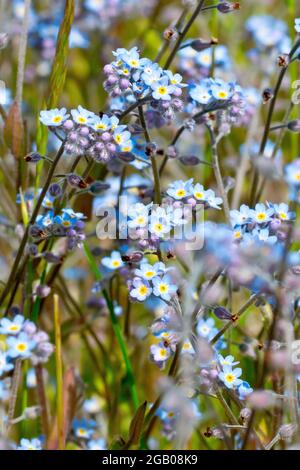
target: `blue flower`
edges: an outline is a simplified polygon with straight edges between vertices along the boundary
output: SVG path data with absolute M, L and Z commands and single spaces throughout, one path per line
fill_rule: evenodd
M 209 340 L 213 338 L 217 333 L 218 331 L 216 327 L 215 328 L 215 323 L 214 319 L 210 318 L 206 319 L 208 320 L 200 319 L 199 321 L 196 328 L 198 335 Z
M 160 279 L 159 277 L 154 277 L 152 281 L 153 285 L 153 294 L 161 298 L 166 301 L 170 301 L 172 296 L 176 293 L 177 289 L 176 285 L 171 283 L 171 280 L 167 274 Z
M 273 208 L 266 208 L 264 204 L 259 203 L 255 205 L 255 210 L 251 210 L 250 213 L 254 221 L 259 224 L 263 224 L 268 222 L 271 220 L 271 216 L 275 213 Z
M 239 364 L 239 361 L 235 361 L 235 358 L 231 355 L 226 356 L 225 358 L 220 354 L 218 354 L 218 360 L 222 368 L 226 366 L 232 367 L 233 366 Z
M 296 18 L 295 21 L 295 29 L 297 33 L 300 33 L 300 18 Z
M 93 124 L 96 117 L 96 115 L 92 112 L 83 108 L 83 107 L 79 105 L 77 109 L 72 109 L 71 112 L 74 122 L 75 122 L 80 125 L 89 125 Z
M 169 84 L 169 80 L 167 76 L 163 77 L 159 80 L 151 84 L 153 98 L 157 100 L 171 100 L 171 95 L 175 90 L 175 86 Z
M 239 210 L 231 210 L 230 212 L 230 216 L 231 222 L 233 227 L 238 226 L 242 226 L 252 221 L 252 217 L 251 210 L 247 205 L 243 204 L 240 208 Z
M 32 339 L 25 333 L 21 332 L 18 337 L 9 336 L 6 341 L 8 348 L 7 355 L 12 358 L 28 358 L 31 354 L 36 345 L 36 341 Z
M 225 384 L 227 388 L 231 389 L 238 386 L 242 384 L 242 380 L 238 378 L 240 377 L 242 373 L 242 369 L 240 368 L 232 369 L 232 367 L 230 366 L 224 366 L 223 370 L 220 372 L 218 376 L 221 381 Z
M 107 448 L 106 443 L 104 439 L 99 438 L 99 439 L 89 441 L 87 444 L 88 451 L 89 450 L 106 450 Z
M 22 438 L 20 442 L 20 444 L 17 448 L 17 450 L 24 450 L 28 451 L 29 450 L 42 450 L 42 444 L 41 440 L 37 438 L 29 439 Z
M 62 125 L 64 121 L 68 119 L 69 115 L 70 114 L 67 114 L 66 108 L 60 108 L 62 109 L 54 108 L 56 109 L 41 111 L 40 114 L 40 120 L 44 125 L 57 127 Z
M 80 419 L 76 419 L 73 421 L 73 425 L 72 425 L 75 436 L 79 438 L 80 439 L 89 439 L 93 436 L 96 425 L 96 423 L 94 420 Z
M 122 262 L 121 254 L 117 251 L 113 251 L 110 257 L 104 257 L 101 261 L 102 265 L 111 270 L 115 270 L 118 269 L 124 265 L 123 260 Z
M 11 370 L 14 368 L 13 364 L 8 362 L 8 357 L 6 353 L 0 351 L 0 377 L 6 372 L 7 372 Z
M 11 320 L 7 318 L 2 318 L 0 321 L 0 334 L 7 335 L 18 335 L 22 329 L 25 319 L 23 315 L 18 314 Z
M 132 287 L 133 287 L 130 291 L 130 297 L 137 300 L 142 302 L 148 298 L 151 294 L 152 293 L 152 289 L 148 281 L 143 280 L 139 278 L 135 278 L 132 283 Z
M 237 390 L 239 395 L 240 400 L 244 400 L 247 396 L 253 392 L 253 390 L 249 384 L 249 383 L 245 381 L 241 381 L 243 382 L 239 385 Z
M 211 84 L 210 90 L 213 97 L 217 100 L 221 100 L 221 101 L 230 99 L 233 93 L 233 86 L 231 83 L 227 83 L 222 80 L 218 79 Z
M 172 182 L 169 186 L 167 190 L 167 194 L 177 200 L 180 200 L 185 198 L 189 196 L 193 193 L 193 189 L 192 185 L 193 179 L 191 179 L 185 182 L 181 180 L 179 180 Z

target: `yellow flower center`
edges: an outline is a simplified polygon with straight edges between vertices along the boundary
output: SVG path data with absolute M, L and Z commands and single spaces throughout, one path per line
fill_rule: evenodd
M 162 225 L 163 224 L 158 223 L 156 224 L 155 225 L 155 229 L 157 232 L 161 232 L 163 228 Z
M 137 67 L 138 63 L 136 60 L 132 60 L 131 59 L 130 64 L 132 67 Z
M 160 352 L 160 356 L 162 357 L 166 357 L 167 353 L 165 349 L 161 349 Z
M 223 91 L 220 91 L 218 94 L 219 98 L 223 99 L 227 97 L 227 93 Z
M 144 224 L 145 222 L 145 218 L 143 216 L 139 216 L 137 219 L 138 224 Z
M 120 134 L 117 134 L 115 137 L 116 142 L 119 144 L 120 144 L 122 140 Z
M 204 195 L 202 192 L 195 192 L 194 197 L 195 195 L 196 199 L 203 199 Z
M 83 117 L 84 116 L 79 116 L 77 120 L 78 120 L 79 123 L 83 124 L 87 122 L 87 118 Z
M 231 383 L 235 380 L 235 376 L 234 375 L 229 373 L 229 374 L 226 375 L 226 381 L 230 383 Z
M 300 173 L 296 173 L 298 174 L 295 174 L 295 180 L 300 181 Z
M 162 293 L 166 293 L 168 290 L 168 286 L 164 284 L 160 284 L 159 289 L 160 292 Z
M 158 93 L 161 95 L 163 95 L 167 93 L 167 88 L 163 86 L 162 86 L 158 88 Z
M 148 288 L 145 286 L 143 285 L 139 287 L 139 294 L 142 295 L 146 295 L 148 291 Z
M 238 231 L 234 233 L 234 238 L 237 239 L 241 238 L 241 233 L 242 232 Z
M 119 267 L 120 265 L 120 261 L 118 260 L 113 260 L 112 262 L 112 266 L 115 267 Z
M 177 197 L 184 197 L 186 193 L 184 189 L 179 189 L 176 193 Z
M 266 214 L 264 213 L 260 213 L 257 215 L 257 219 L 261 221 L 265 220 L 266 218 Z
M 9 330 L 15 332 L 15 331 L 19 331 L 20 327 L 16 325 L 13 325 L 9 327 Z
M 56 116 L 53 118 L 53 122 L 56 123 L 60 123 L 62 121 L 62 117 L 60 116 Z
M 106 125 L 102 124 L 97 124 L 96 127 L 96 129 L 100 129 L 104 130 L 108 127 Z
M 279 215 L 281 219 L 287 219 L 287 215 L 284 213 L 280 213 Z
M 18 351 L 22 352 L 26 351 L 27 347 L 28 346 L 24 343 L 19 343 L 16 348 Z
M 149 278 L 153 277 L 155 274 L 155 272 L 153 271 L 147 271 L 145 274 L 146 277 Z
M 82 428 L 78 429 L 78 433 L 81 437 L 82 436 L 86 435 L 86 430 Z

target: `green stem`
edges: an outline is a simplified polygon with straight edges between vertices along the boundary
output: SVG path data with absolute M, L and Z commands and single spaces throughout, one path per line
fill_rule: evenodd
M 64 414 L 63 391 L 63 371 L 62 358 L 61 335 L 61 320 L 59 308 L 59 298 L 56 293 L 54 296 L 54 318 L 55 340 L 55 350 L 56 372 L 57 398 L 57 421 L 58 443 L 59 450 L 64 450 L 64 431 L 63 427 L 64 423 Z
M 102 292 L 106 302 L 109 311 L 113 329 L 117 339 L 123 358 L 129 383 L 132 401 L 134 406 L 135 411 L 139 405 L 139 401 L 134 377 L 133 370 L 127 350 L 126 343 L 118 322 L 116 315 L 115 315 L 113 303 L 106 290 L 107 289 L 103 289 Z M 93 273 L 97 281 L 101 282 L 101 275 L 98 268 L 97 264 L 87 244 L 84 242 L 83 246 L 86 258 Z

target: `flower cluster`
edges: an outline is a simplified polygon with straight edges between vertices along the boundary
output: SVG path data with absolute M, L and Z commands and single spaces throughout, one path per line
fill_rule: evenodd
M 182 109 L 183 103 L 179 98 L 182 94 L 182 88 L 186 86 L 182 81 L 182 77 L 178 74 L 174 74 L 170 71 L 162 69 L 159 65 L 146 58 L 141 58 L 137 47 L 133 47 L 132 49 L 128 50 L 120 48 L 113 52 L 115 59 L 112 63 L 108 64 L 104 67 L 104 72 L 107 78 L 103 85 L 112 98 L 118 98 L 118 102 L 122 103 L 120 108 L 124 109 L 125 103 L 129 104 L 137 100 L 147 99 L 150 103 L 151 107 L 151 112 L 162 115 L 166 120 L 171 121 L 174 117 L 174 112 Z
M 85 238 L 84 231 L 85 225 L 83 221 L 85 217 L 82 213 L 76 213 L 70 208 L 63 208 L 60 215 L 55 215 L 53 210 L 51 210 L 42 215 L 38 215 L 36 219 L 36 223 L 30 227 L 30 236 L 36 241 L 42 239 L 54 237 L 66 237 L 69 251 L 70 250 L 77 246 L 81 246 L 81 245 Z
M 132 148 L 131 135 L 126 125 L 119 125 L 119 119 L 115 116 L 109 116 L 105 114 L 98 115 L 79 106 L 78 109 L 71 109 L 71 118 L 66 108 L 41 111 L 40 115 L 40 119 L 43 124 L 50 127 L 53 131 L 57 132 L 57 130 L 61 131 L 63 135 L 59 137 L 64 141 L 64 148 L 67 153 L 75 155 L 86 154 L 90 156 L 97 162 L 107 162 L 115 156 L 117 156 L 123 152 L 129 152 Z
M 266 243 L 273 244 L 285 236 L 280 229 L 284 223 L 293 221 L 295 218 L 295 213 L 289 210 L 288 204 L 283 203 L 277 204 L 273 204 L 269 202 L 266 206 L 261 203 L 256 204 L 255 209 L 250 209 L 247 205 L 243 204 L 239 210 L 234 210 L 230 211 L 231 221 L 234 228 L 233 236 L 235 240 L 238 240 L 243 244 L 247 245 L 255 243 Z
M 206 109 L 217 110 L 216 112 L 218 117 L 219 127 L 223 126 L 224 127 L 239 124 L 245 113 L 245 110 L 247 106 L 246 96 L 242 88 L 235 82 L 226 82 L 220 79 L 205 78 L 201 80 L 198 84 L 194 83 L 190 85 L 189 94 L 195 107 L 200 107 L 203 112 Z
M 0 375 L 13 369 L 15 359 L 30 359 L 33 365 L 47 362 L 53 351 L 53 345 L 50 343 L 48 335 L 43 331 L 38 329 L 34 323 L 29 320 L 25 319 L 23 315 L 17 313 L 11 320 L 8 318 L 2 318 L 0 321 L 0 334 L 5 337 L 5 351 L 1 353 L 0 362 Z
M 142 302 L 151 296 L 151 294 L 169 303 L 171 299 L 175 294 L 177 290 L 177 286 L 173 283 L 171 278 L 167 273 L 170 268 L 167 268 L 163 262 L 158 262 L 152 265 L 145 260 L 143 260 L 140 264 L 139 268 L 135 270 L 133 279 L 129 283 L 129 294 L 131 299 Z
M 190 205 L 194 207 L 198 204 L 202 204 L 206 208 L 221 209 L 220 205 L 223 203 L 222 198 L 216 196 L 213 190 L 211 189 L 206 190 L 200 183 L 194 183 L 193 179 L 186 180 L 188 181 L 177 180 L 173 182 L 169 185 L 167 189 L 166 194 L 175 201 L 179 202 L 179 201 Z M 178 202 L 177 204 L 174 206 L 178 206 Z
M 254 391 L 253 390 L 248 382 L 242 380 L 240 377 L 242 374 L 242 368 L 234 368 L 235 365 L 239 364 L 239 361 L 235 361 L 234 357 L 231 355 L 226 356 L 225 359 L 222 355 L 218 355 L 218 366 L 220 370 L 218 374 L 218 377 L 228 389 L 232 389 L 236 390 L 240 399 L 243 400 L 250 394 Z

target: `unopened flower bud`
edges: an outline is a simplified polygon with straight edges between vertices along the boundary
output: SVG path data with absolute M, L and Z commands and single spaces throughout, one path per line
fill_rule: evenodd
M 278 59 L 278 63 L 279 67 L 287 67 L 289 65 L 290 59 L 288 54 L 282 54 L 280 55 L 279 55 Z
M 51 184 L 48 191 L 49 195 L 55 198 L 60 197 L 62 195 L 62 191 L 61 187 L 58 183 L 55 183 Z
M 108 183 L 104 183 L 100 181 L 95 181 L 90 185 L 89 190 L 92 194 L 98 194 L 102 191 L 107 190 L 111 187 L 110 186 Z
M 244 422 L 242 423 L 248 422 L 249 419 L 251 415 L 251 410 L 248 408 L 242 408 L 240 412 L 240 416 L 239 414 L 240 419 Z
M 41 409 L 39 406 L 33 406 L 25 409 L 24 416 L 27 419 L 36 419 L 39 415 L 40 417 Z
M 69 174 L 67 177 L 67 181 L 70 186 L 82 189 L 84 189 L 88 186 L 86 182 L 79 176 L 75 174 Z
M 178 37 L 178 30 L 173 27 L 169 27 L 164 31 L 163 35 L 166 40 L 171 42 L 176 40 Z
M 263 100 L 263 104 L 264 104 L 268 103 L 272 98 L 273 100 L 274 95 L 273 90 L 269 88 L 266 88 L 263 92 L 262 96 Z
M 280 438 L 284 440 L 288 440 L 292 438 L 297 428 L 298 427 L 294 424 L 289 423 L 289 424 L 282 425 L 279 429 L 279 434 Z
M 27 154 L 24 158 L 26 162 L 35 163 L 37 163 L 43 158 L 39 153 L 35 152 L 30 152 L 32 153 Z
M 46 298 L 50 293 L 51 292 L 51 288 L 49 286 L 40 284 L 41 285 L 38 285 L 35 291 L 35 293 L 38 297 L 42 298 Z
M 223 1 L 217 5 L 217 10 L 220 12 L 225 14 L 240 9 L 240 3 L 238 2 L 231 2 Z
M 300 131 L 300 120 L 292 120 L 294 121 L 290 121 L 287 125 L 287 128 L 291 131 L 297 133 L 299 133 Z

